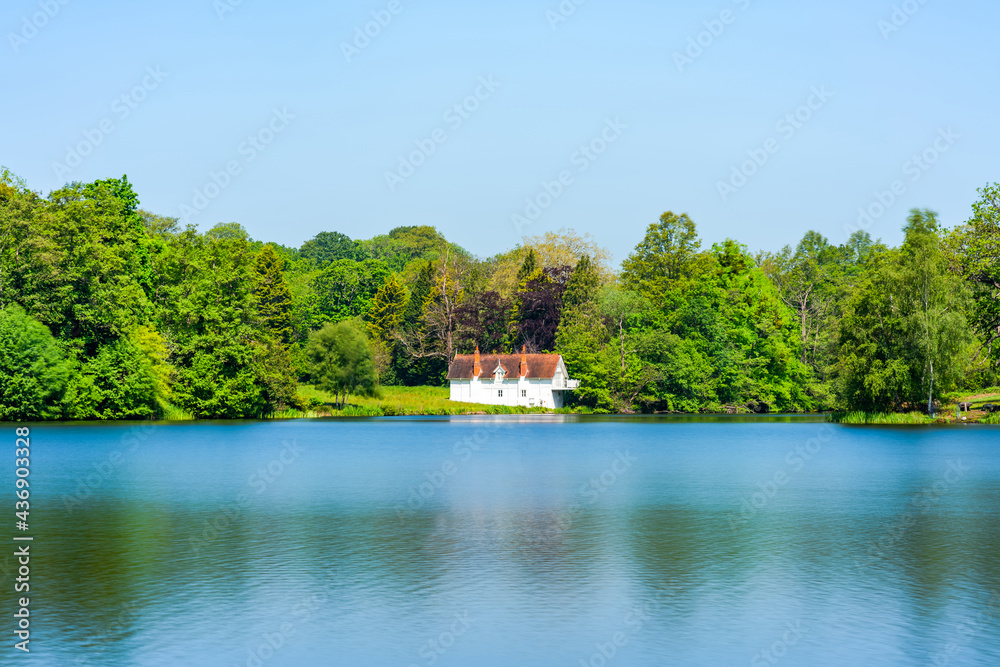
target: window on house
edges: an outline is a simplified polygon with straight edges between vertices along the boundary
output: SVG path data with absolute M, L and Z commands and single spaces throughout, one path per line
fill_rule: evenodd
M 498 390 L 498 398 L 503 398 L 503 390 Z
M 521 397 L 527 397 L 527 391 L 526 389 L 522 389 L 521 392 Z

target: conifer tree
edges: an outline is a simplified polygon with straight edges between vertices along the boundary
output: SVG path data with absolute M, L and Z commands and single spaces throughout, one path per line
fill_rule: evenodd
M 407 296 L 405 288 L 393 273 L 375 295 L 370 309 L 366 315 L 368 329 L 372 338 L 383 341 L 390 340 L 399 327 L 407 310 Z
M 282 262 L 269 243 L 258 255 L 255 263 L 256 283 L 255 294 L 257 298 L 258 310 L 265 329 L 276 339 L 287 345 L 292 339 L 292 295 L 282 273 Z
M 531 277 L 536 271 L 540 269 L 537 253 L 533 249 L 529 249 L 524 261 L 518 273 L 518 282 L 523 284 L 523 282 Z
M 584 309 L 590 306 L 596 311 L 597 294 L 599 286 L 599 275 L 589 255 L 583 255 L 573 270 L 567 283 L 566 290 L 563 295 L 563 302 L 564 315 L 576 310 Z
M 413 331 L 420 328 L 424 315 L 424 308 L 430 297 L 434 279 L 434 271 L 433 262 L 427 262 L 420 272 L 410 291 L 410 298 L 404 313 L 402 323 L 407 330 Z

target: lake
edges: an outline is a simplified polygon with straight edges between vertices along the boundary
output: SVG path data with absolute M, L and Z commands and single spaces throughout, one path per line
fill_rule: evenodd
M 527 416 L 154 424 L 40 424 L 32 426 L 32 653 L 13 650 L 12 558 L 0 559 L 2 664 L 170 666 L 423 666 L 904 665 L 999 665 L 1000 659 L 1000 429 L 995 427 L 909 428 L 830 426 L 810 417 L 720 418 L 600 418 Z M 1 481 L 13 515 L 13 425 L 7 425 L 10 446 Z

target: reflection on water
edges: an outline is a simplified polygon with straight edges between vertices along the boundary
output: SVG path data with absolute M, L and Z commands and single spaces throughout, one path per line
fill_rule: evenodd
M 581 665 L 858 665 L 1000 664 L 1000 429 L 868 429 L 827 426 L 806 418 L 779 416 L 700 423 L 684 419 L 477 418 L 219 423 L 144 426 L 40 425 L 33 429 L 33 650 L 19 665 Z M 0 563 L 2 609 L 14 609 L 10 580 Z M 0 650 L 5 665 L 14 653 L 9 641 Z

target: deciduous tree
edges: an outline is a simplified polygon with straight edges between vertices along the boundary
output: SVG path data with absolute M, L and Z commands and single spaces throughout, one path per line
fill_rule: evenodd
M 334 394 L 337 409 L 344 409 L 350 394 L 372 395 L 376 390 L 377 379 L 371 351 L 362 326 L 355 320 L 329 323 L 311 334 L 306 349 L 306 353 L 311 363 L 311 375 L 317 388 Z

